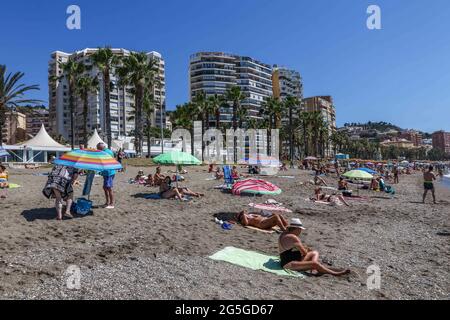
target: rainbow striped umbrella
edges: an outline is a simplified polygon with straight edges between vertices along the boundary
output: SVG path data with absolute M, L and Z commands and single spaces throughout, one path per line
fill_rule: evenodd
M 2 147 L 0 147 L 0 157 L 7 157 L 11 155 Z
M 114 170 L 118 170 L 122 169 L 122 165 L 107 153 L 106 152 L 92 149 L 84 149 L 82 150 L 74 150 L 63 155 L 58 159 L 57 158 L 54 162 L 55 165 L 61 165 L 65 166 L 72 167 L 79 169 L 95 171 Z
M 267 181 L 259 179 L 248 179 L 246 180 L 240 181 L 234 184 L 232 188 L 232 193 L 235 195 L 245 194 L 264 195 L 278 195 L 283 191 L 279 187 Z

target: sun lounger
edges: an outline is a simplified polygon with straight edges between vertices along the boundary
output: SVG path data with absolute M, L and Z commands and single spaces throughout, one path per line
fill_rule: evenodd
M 305 278 L 305 275 L 301 273 L 283 269 L 280 264 L 278 257 L 263 254 L 251 251 L 249 251 L 233 247 L 226 247 L 208 258 L 217 261 L 222 261 L 253 270 L 258 271 L 263 271 L 278 275 L 279 276 L 286 276 L 300 278 Z

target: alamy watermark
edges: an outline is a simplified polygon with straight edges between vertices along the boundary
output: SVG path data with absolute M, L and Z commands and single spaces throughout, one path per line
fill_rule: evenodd
M 66 21 L 66 27 L 70 30 L 80 30 L 81 28 L 81 10 L 79 6 L 77 5 L 70 5 L 69 7 L 68 5 L 66 12 L 69 16 Z
M 381 30 L 382 27 L 381 22 L 381 8 L 377 5 L 370 5 L 367 9 L 367 14 L 369 14 L 369 16 L 366 23 L 368 29 L 371 30 Z
M 366 284 L 368 290 L 380 290 L 381 286 L 381 270 L 379 266 L 377 265 L 371 265 L 367 268 L 366 272 L 368 276 Z
M 66 269 L 65 273 L 66 287 L 70 290 L 80 290 L 81 288 L 81 270 L 79 266 L 75 265 L 71 265 Z

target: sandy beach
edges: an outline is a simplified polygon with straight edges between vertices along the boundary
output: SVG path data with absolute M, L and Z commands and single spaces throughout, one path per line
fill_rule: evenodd
M 300 185 L 312 178 L 309 171 L 291 170 L 282 174 L 296 178 L 270 177 L 266 179 L 284 189 L 283 193 L 275 197 L 266 196 L 258 198 L 233 196 L 212 188 L 221 182 L 206 180 L 211 176 L 204 167 L 190 167 L 184 184 L 196 191 L 206 193 L 206 197 L 187 202 L 145 199 L 145 195 L 158 190 L 128 183 L 140 168 L 129 167 L 126 173 L 118 174 L 115 182 L 116 210 L 94 209 L 93 215 L 60 222 L 55 220 L 54 202 L 47 199 L 40 193 L 48 177 L 35 175 L 49 170 L 10 170 L 10 182 L 20 184 L 22 188 L 9 190 L 9 198 L 0 200 L 0 298 L 5 299 L 450 299 L 450 237 L 438 233 L 450 230 L 450 191 L 437 185 L 438 204 L 421 204 L 422 186 L 422 174 L 402 175 L 394 200 L 384 194 L 362 191 L 360 195 L 371 196 L 370 201 L 351 201 L 351 207 L 332 207 L 306 201 L 313 193 L 314 186 Z M 263 202 L 272 197 L 294 211 L 285 216 L 301 218 L 306 228 L 301 238 L 306 245 L 319 251 L 323 259 L 334 267 L 351 268 L 352 274 L 339 278 L 328 276 L 299 279 L 250 270 L 207 258 L 228 245 L 272 255 L 277 255 L 277 234 L 267 234 L 235 225 L 231 231 L 222 230 L 214 221 L 214 213 L 237 212 L 248 207 L 249 202 Z M 71 264 L 81 267 L 81 290 L 69 290 L 66 286 L 66 270 Z M 381 290 L 367 290 L 367 267 L 374 264 L 381 267 Z M 96 178 L 91 198 L 95 205 L 102 205 L 104 201 L 101 178 Z M 336 177 L 327 177 L 327 181 L 336 186 Z M 82 187 L 77 187 L 75 195 L 80 196 Z M 154 168 L 144 168 L 145 173 L 154 172 Z

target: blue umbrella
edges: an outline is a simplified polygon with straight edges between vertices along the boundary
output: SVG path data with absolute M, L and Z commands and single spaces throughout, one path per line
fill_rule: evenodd
M 367 168 L 358 168 L 357 170 L 365 171 L 366 172 L 373 175 L 374 174 L 375 174 L 379 173 L 371 169 Z

